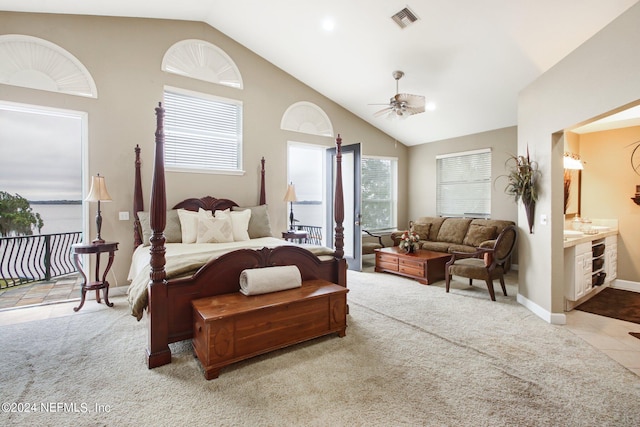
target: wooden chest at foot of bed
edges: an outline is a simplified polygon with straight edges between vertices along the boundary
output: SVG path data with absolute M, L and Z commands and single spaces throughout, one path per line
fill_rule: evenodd
M 193 344 L 194 350 L 204 369 L 206 380 L 217 378 L 221 368 L 233 363 L 294 344 L 335 332 L 341 337 L 345 336 L 346 324 L 346 298 L 347 288 L 322 280 L 303 281 L 301 288 L 251 296 L 246 296 L 240 293 L 225 294 L 192 301 L 194 321 L 194 333 Z

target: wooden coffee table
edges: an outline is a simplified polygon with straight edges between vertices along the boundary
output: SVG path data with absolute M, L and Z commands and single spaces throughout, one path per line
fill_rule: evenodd
M 396 246 L 376 249 L 376 255 L 375 272 L 387 272 L 412 278 L 423 284 L 428 285 L 445 278 L 445 264 L 451 258 L 451 254 L 426 250 L 419 250 L 413 253 L 408 253 Z

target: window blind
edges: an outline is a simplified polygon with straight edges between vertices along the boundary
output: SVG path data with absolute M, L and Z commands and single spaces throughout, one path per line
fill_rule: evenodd
M 469 217 L 490 217 L 491 212 L 491 149 L 473 151 L 449 154 L 436 157 L 437 165 L 437 198 L 436 213 L 440 216 Z
M 215 171 L 240 171 L 242 167 L 241 157 L 242 139 L 242 102 L 211 97 L 203 94 L 189 93 L 165 89 L 164 96 L 165 118 L 165 164 L 167 168 Z

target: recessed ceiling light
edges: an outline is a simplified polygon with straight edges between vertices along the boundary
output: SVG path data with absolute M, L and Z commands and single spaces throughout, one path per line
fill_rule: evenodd
M 322 28 L 326 31 L 330 32 L 334 30 L 335 26 L 335 22 L 332 18 L 328 17 L 324 19 L 322 23 Z
M 428 102 L 425 107 L 428 111 L 434 111 L 436 108 L 436 104 L 433 102 Z

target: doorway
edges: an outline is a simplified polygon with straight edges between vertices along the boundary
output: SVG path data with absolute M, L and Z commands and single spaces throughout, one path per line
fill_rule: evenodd
M 13 194 L 18 194 L 29 201 L 34 211 L 40 213 L 44 223 L 40 233 L 49 234 L 82 231 L 85 235 L 88 231 L 83 218 L 87 213 L 82 209 L 83 179 L 86 166 L 87 126 L 87 114 L 82 112 L 0 101 L 0 148 L 3 154 L 0 158 L 0 190 Z

